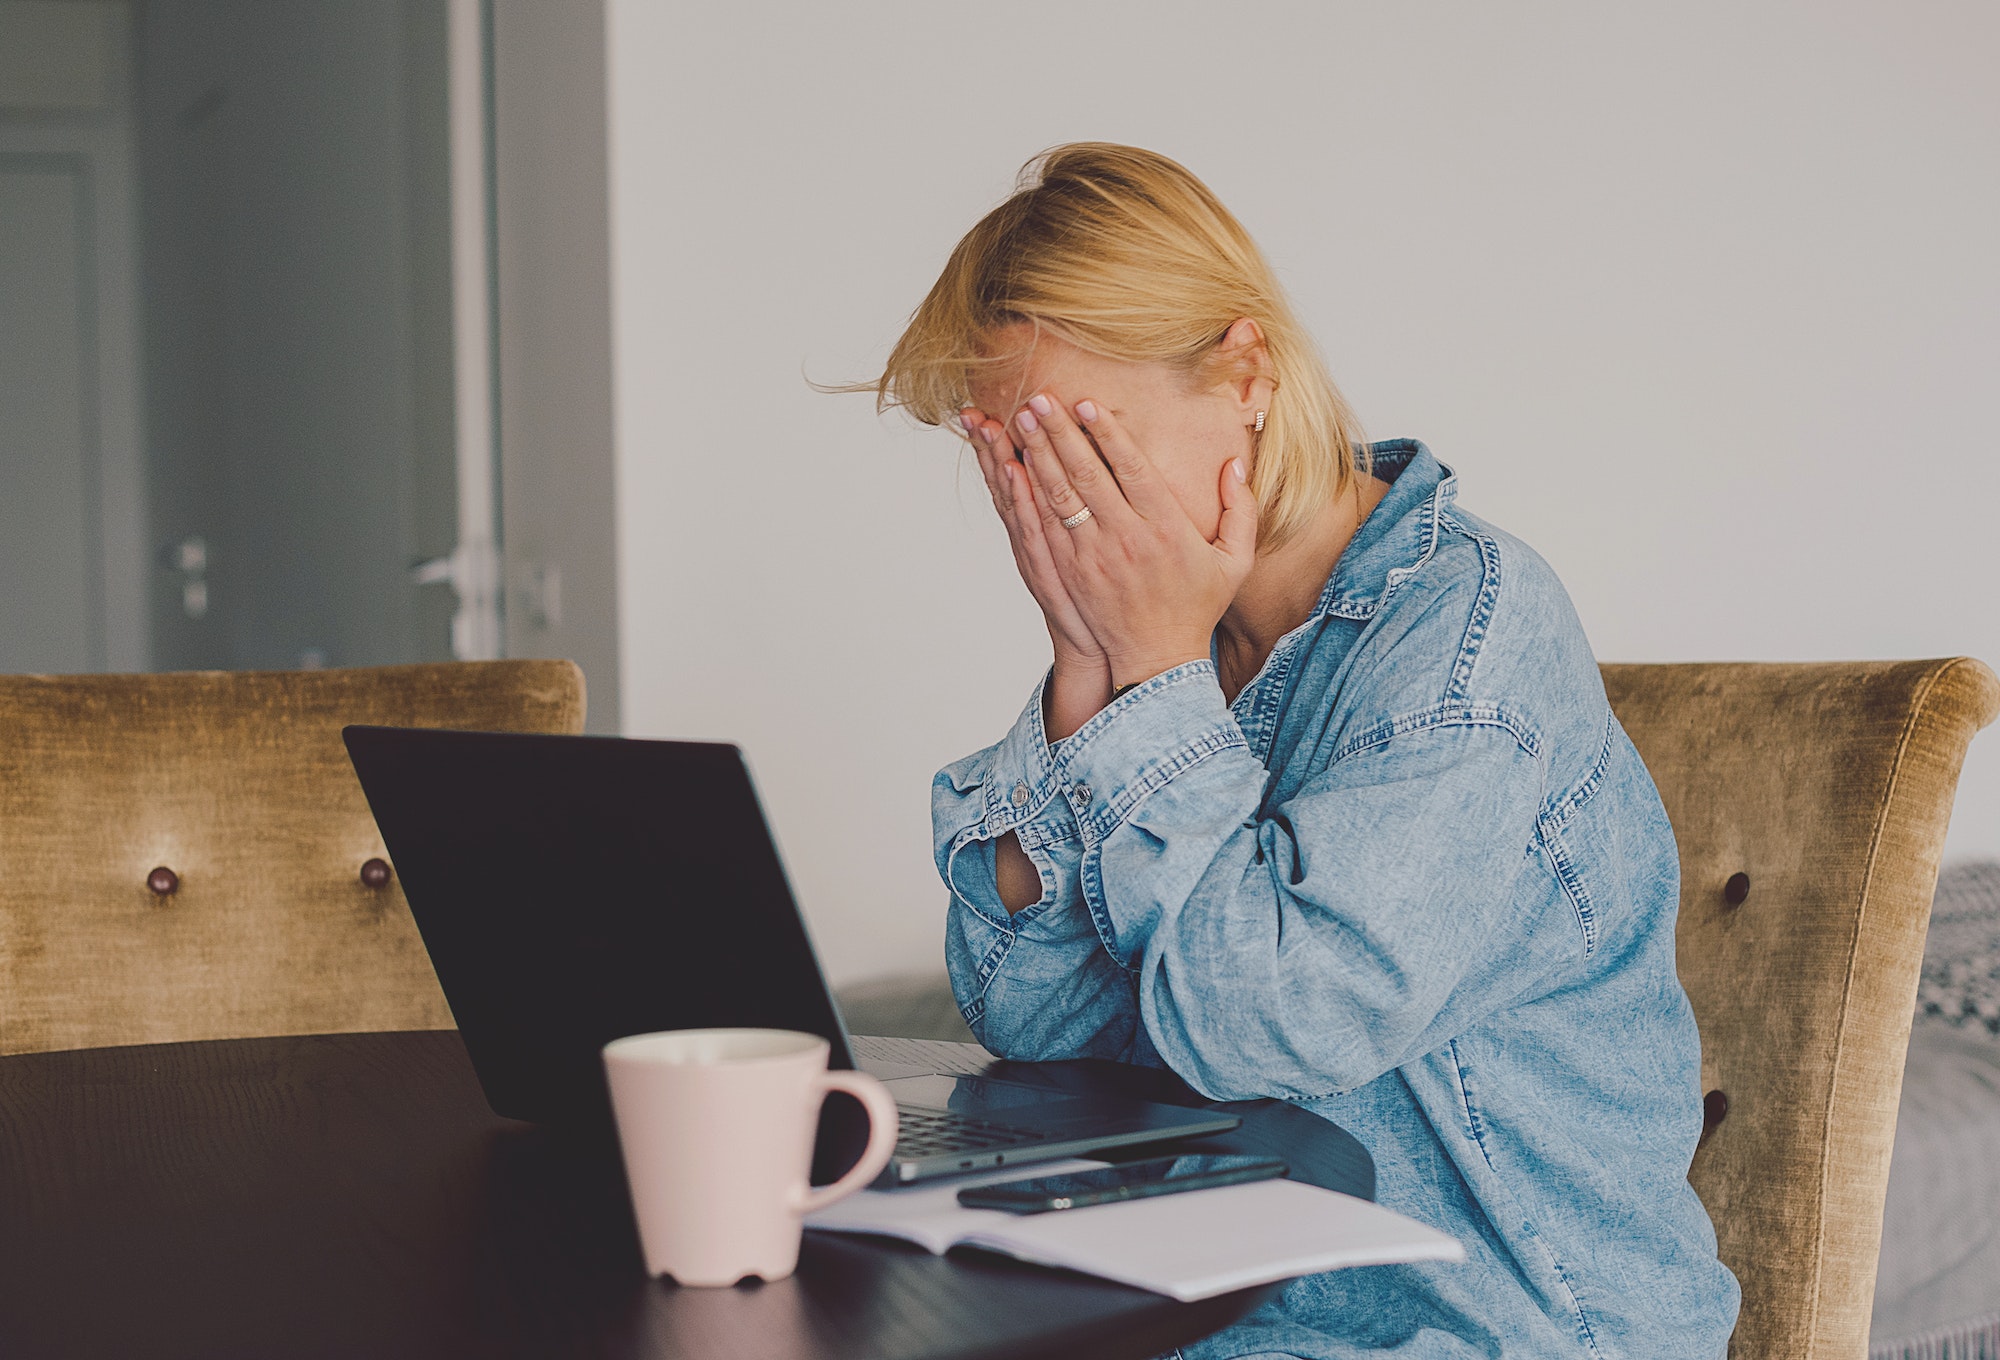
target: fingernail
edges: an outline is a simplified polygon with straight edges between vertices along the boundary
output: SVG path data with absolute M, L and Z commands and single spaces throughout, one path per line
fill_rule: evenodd
M 969 433 L 975 430 L 975 423 L 971 415 L 966 412 L 961 412 L 958 417 L 960 425 Z
M 1247 483 L 1247 476 L 1244 464 L 1240 457 L 1232 460 L 1231 467 L 1236 480 L 1240 483 Z
M 1076 411 L 1078 418 L 1087 423 L 1095 422 L 1099 416 L 1098 408 L 1089 400 L 1079 401 L 1076 407 Z
M 1028 408 L 1024 408 L 1017 414 L 1016 423 L 1025 431 L 1032 432 L 1038 430 L 1039 423 L 1034 412 Z
M 1042 394 L 1037 394 L 1030 398 L 1028 404 L 1037 416 L 1046 416 L 1052 412 L 1052 404 L 1047 396 Z
M 996 431 L 989 426 L 979 426 L 977 432 L 986 443 L 990 444 L 994 443 L 996 436 Z

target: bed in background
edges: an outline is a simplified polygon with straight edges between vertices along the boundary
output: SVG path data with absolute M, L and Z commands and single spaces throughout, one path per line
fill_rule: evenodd
M 1939 876 L 1902 1093 L 1889 1182 L 1871 1333 L 1870 1360 L 2000 1360 L 2000 860 L 1951 865 Z

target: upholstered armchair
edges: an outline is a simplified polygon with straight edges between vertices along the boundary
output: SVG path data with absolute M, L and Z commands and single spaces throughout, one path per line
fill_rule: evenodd
M 1603 668 L 1611 703 L 1654 776 L 1679 842 L 1682 876 L 1677 962 L 1701 1032 L 1707 1129 L 1689 1175 L 1716 1225 L 1722 1256 L 1743 1285 L 1743 1306 L 1730 1354 L 1750 1360 L 1861 1360 L 1865 1353 L 1897 1107 L 1932 896 L 1961 761 L 1972 735 L 2000 712 L 2000 681 L 1980 662 L 1962 658 L 1898 663 L 1614 665 Z
M 301 672 L 0 677 L 0 1055 L 67 1048 L 325 1032 L 451 1027 L 451 1017 L 340 739 L 346 723 L 577 733 L 586 707 L 582 675 L 571 662 L 527 660 Z

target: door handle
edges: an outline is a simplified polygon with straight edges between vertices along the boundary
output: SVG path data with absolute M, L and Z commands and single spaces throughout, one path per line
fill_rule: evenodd
M 410 569 L 410 579 L 416 585 L 456 584 L 457 570 L 454 556 L 447 555 L 414 562 Z

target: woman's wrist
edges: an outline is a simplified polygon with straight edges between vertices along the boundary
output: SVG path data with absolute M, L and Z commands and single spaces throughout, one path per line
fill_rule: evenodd
M 1115 690 L 1128 689 L 1154 677 L 1194 661 L 1211 659 L 1206 651 L 1184 648 L 1152 655 L 1126 656 L 1107 662 L 1111 683 Z
M 1110 666 L 1103 657 L 1077 658 L 1058 653 L 1044 695 L 1044 726 L 1047 739 L 1052 744 L 1073 734 L 1110 701 L 1112 685 Z

